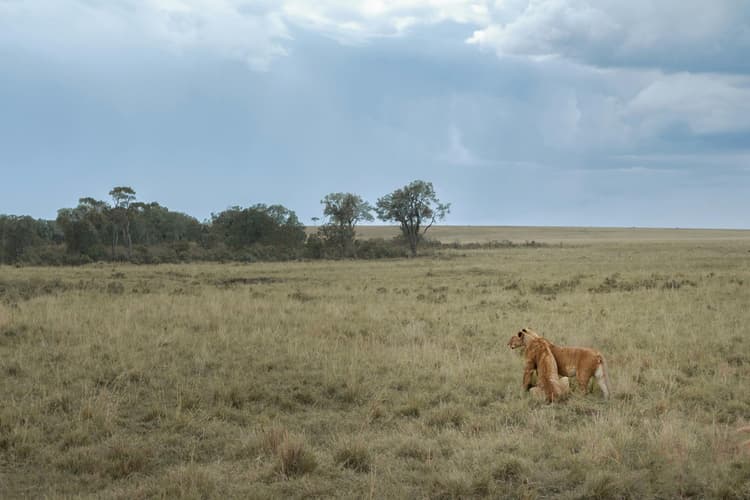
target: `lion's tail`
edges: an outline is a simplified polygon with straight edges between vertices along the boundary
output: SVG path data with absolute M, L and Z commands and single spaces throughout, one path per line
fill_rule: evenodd
M 610 386 L 608 378 L 608 373 L 607 364 L 605 359 L 603 355 L 599 354 L 598 356 L 599 366 L 596 371 L 595 374 L 598 384 L 604 395 L 605 399 L 609 399 L 610 395 Z

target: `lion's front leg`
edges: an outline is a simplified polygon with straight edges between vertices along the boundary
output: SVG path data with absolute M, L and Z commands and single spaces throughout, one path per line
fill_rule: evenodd
M 532 374 L 536 367 L 534 361 L 527 361 L 524 368 L 524 373 L 522 386 L 524 391 L 528 391 L 532 386 L 531 379 L 532 381 Z
M 539 401 L 546 401 L 548 400 L 547 396 L 543 390 L 539 387 L 533 387 L 529 390 L 529 394 L 535 399 Z

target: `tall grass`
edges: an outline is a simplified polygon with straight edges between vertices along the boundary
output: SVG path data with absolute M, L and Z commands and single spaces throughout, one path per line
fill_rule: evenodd
M 440 252 L 432 258 L 370 262 L 303 262 L 242 265 L 86 266 L 78 269 L 0 267 L 0 497 L 214 498 L 323 497 L 415 498 L 499 497 L 707 497 L 746 498 L 750 493 L 750 459 L 736 430 L 750 419 L 750 311 L 750 249 L 745 242 L 704 240 L 699 243 L 651 242 Z M 575 394 L 563 404 L 541 405 L 520 392 L 522 361 L 504 345 L 520 326 L 531 326 L 559 344 L 592 345 L 607 355 L 613 399 Z

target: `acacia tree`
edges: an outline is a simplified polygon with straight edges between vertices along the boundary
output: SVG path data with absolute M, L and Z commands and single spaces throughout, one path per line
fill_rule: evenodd
M 431 182 L 427 182 L 420 180 L 415 180 L 409 184 L 377 200 L 375 209 L 380 219 L 386 222 L 392 221 L 400 223 L 400 229 L 410 248 L 412 256 L 416 256 L 418 243 L 429 228 L 437 221 L 443 220 L 450 211 L 450 203 L 441 203 L 437 197 Z
M 113 201 L 113 205 L 111 209 L 112 229 L 112 259 L 115 260 L 115 251 L 117 244 L 120 230 L 127 244 L 127 254 L 129 260 L 131 258 L 132 250 L 132 241 L 130 229 L 131 221 L 134 215 L 134 211 L 138 209 L 135 203 L 136 193 L 131 187 L 125 186 L 119 186 L 113 188 L 109 193 Z
M 359 196 L 351 193 L 339 193 L 327 194 L 321 202 L 324 206 L 324 215 L 328 220 L 319 230 L 324 239 L 338 247 L 342 257 L 355 254 L 354 241 L 356 233 L 355 226 L 362 221 L 374 221 L 372 213 L 373 207 Z

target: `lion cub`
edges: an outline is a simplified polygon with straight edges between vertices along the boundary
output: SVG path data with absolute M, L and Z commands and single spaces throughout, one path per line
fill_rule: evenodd
M 590 348 L 572 347 L 562 347 L 554 345 L 529 328 L 524 328 L 513 336 L 508 344 L 513 349 L 520 347 L 527 347 L 531 343 L 541 339 L 547 343 L 558 365 L 558 373 L 563 376 L 576 376 L 579 385 L 588 393 L 590 379 L 594 376 L 605 398 L 608 399 L 610 395 L 605 359 L 599 351 Z
M 535 339 L 530 339 L 525 343 L 519 338 L 525 348 L 525 363 L 523 381 L 522 385 L 525 390 L 529 390 L 534 397 L 551 402 L 559 400 L 569 392 L 569 378 L 559 376 L 557 363 L 550 349 L 550 343 L 540 337 Z M 535 369 L 537 373 L 537 387 L 532 387 L 531 378 Z M 508 344 L 515 348 L 512 344 L 513 338 Z

